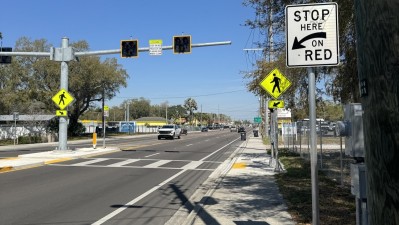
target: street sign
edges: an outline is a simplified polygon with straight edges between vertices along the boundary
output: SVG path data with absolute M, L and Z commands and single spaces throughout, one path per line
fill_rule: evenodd
M 280 108 L 284 108 L 285 106 L 284 101 L 280 100 L 269 100 L 268 103 L 268 108 L 271 109 Z
M 254 117 L 254 123 L 256 123 L 260 124 L 262 120 L 262 118 L 260 117 Z
M 286 63 L 288 67 L 304 67 L 327 66 L 335 66 L 339 64 L 339 41 L 338 18 L 338 5 L 335 3 L 321 3 L 317 4 L 310 4 L 290 5 L 286 6 L 285 12 L 286 20 Z
M 14 112 L 13 115 L 13 120 L 19 120 L 19 112 Z
M 276 99 L 282 94 L 291 86 L 291 82 L 276 68 L 273 70 L 261 81 L 260 86 L 269 93 L 272 97 Z
M 162 40 L 149 40 L 149 54 L 152 55 L 156 55 L 154 56 L 161 55 L 162 55 Z
M 67 110 L 56 110 L 56 116 L 67 116 Z
M 52 97 L 53 102 L 62 110 L 66 108 L 74 99 L 65 89 L 61 89 L 59 92 Z

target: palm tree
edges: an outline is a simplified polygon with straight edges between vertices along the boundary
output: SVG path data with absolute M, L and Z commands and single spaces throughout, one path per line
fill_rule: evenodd
M 192 98 L 189 98 L 185 100 L 184 104 L 184 108 L 188 111 L 189 111 L 189 113 L 191 120 L 190 118 L 191 122 L 191 126 L 192 125 L 193 119 L 193 111 L 196 110 L 197 110 L 197 105 L 196 101 Z

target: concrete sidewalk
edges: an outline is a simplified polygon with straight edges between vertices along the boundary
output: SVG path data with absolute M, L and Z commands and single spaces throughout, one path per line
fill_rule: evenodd
M 250 136 L 225 163 L 225 168 L 221 165 L 219 173 L 215 179 L 212 179 L 213 173 L 205 186 L 211 187 L 188 216 L 183 219 L 170 221 L 166 224 L 205 225 L 211 224 L 216 225 L 253 225 L 257 224 L 262 225 L 292 225 L 296 224 L 291 218 L 274 178 L 274 167 L 269 165 L 270 156 L 266 152 L 266 147 L 262 142 L 261 137 L 254 137 Z M 189 201 L 195 201 L 195 197 Z M 183 218 L 182 214 L 180 211 L 180 217 Z M 213 187 L 209 182 L 214 183 Z
M 56 151 L 58 150 L 27 154 L 19 155 L 18 157 L 2 159 L 0 161 L 0 172 L 8 172 L 6 171 L 25 169 L 63 161 L 94 156 L 120 151 L 120 149 L 116 147 L 108 147 L 104 148 L 83 148 L 74 150 L 62 151 Z

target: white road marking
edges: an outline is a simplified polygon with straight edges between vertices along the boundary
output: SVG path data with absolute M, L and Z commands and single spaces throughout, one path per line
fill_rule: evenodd
M 186 146 L 186 147 L 191 146 L 194 144 L 189 144 L 187 145 Z
M 144 157 L 147 157 L 145 158 L 150 157 L 160 154 L 161 153 L 154 153 L 156 154 L 152 154 Z
M 215 154 L 223 149 L 227 146 L 236 141 L 238 138 L 225 145 L 220 148 L 214 152 L 203 158 L 198 161 L 203 161 L 208 158 Z
M 157 168 L 161 166 L 170 162 L 172 161 L 170 160 L 160 160 L 158 161 L 148 165 L 144 166 L 144 168 Z
M 125 206 L 129 206 L 134 204 L 152 193 L 161 187 L 174 179 L 179 176 L 183 173 L 187 171 L 188 170 L 182 170 L 173 176 L 167 179 L 160 183 L 141 195 L 129 202 L 124 205 L 124 207 L 121 207 L 115 210 L 109 214 L 92 224 L 93 225 L 100 225 L 106 222 L 123 211 L 129 207 L 125 207 Z
M 189 163 L 182 167 L 182 169 L 187 169 L 187 170 L 191 169 L 191 170 L 195 169 L 203 163 L 203 161 L 193 161 Z
M 109 160 L 106 158 L 99 158 L 95 159 L 79 163 L 73 164 L 73 166 L 80 166 L 87 165 L 99 162 Z
M 108 165 L 108 166 L 113 167 L 119 167 L 135 162 L 140 160 L 138 159 L 127 159 L 129 160 L 124 160 L 124 161 Z

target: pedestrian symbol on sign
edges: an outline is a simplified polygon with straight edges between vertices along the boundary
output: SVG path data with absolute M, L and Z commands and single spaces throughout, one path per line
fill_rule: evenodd
M 60 95 L 59 96 L 60 101 L 59 101 L 58 105 L 61 105 L 61 101 L 64 106 L 65 104 L 64 98 L 67 98 L 65 96 L 65 92 L 64 92 Z
M 281 79 L 277 77 L 275 73 L 274 72 L 273 77 L 274 77 L 272 81 L 269 83 L 274 83 L 274 84 L 272 92 L 273 94 L 276 88 L 277 88 L 279 93 L 281 93 L 280 87 L 280 83 Z

